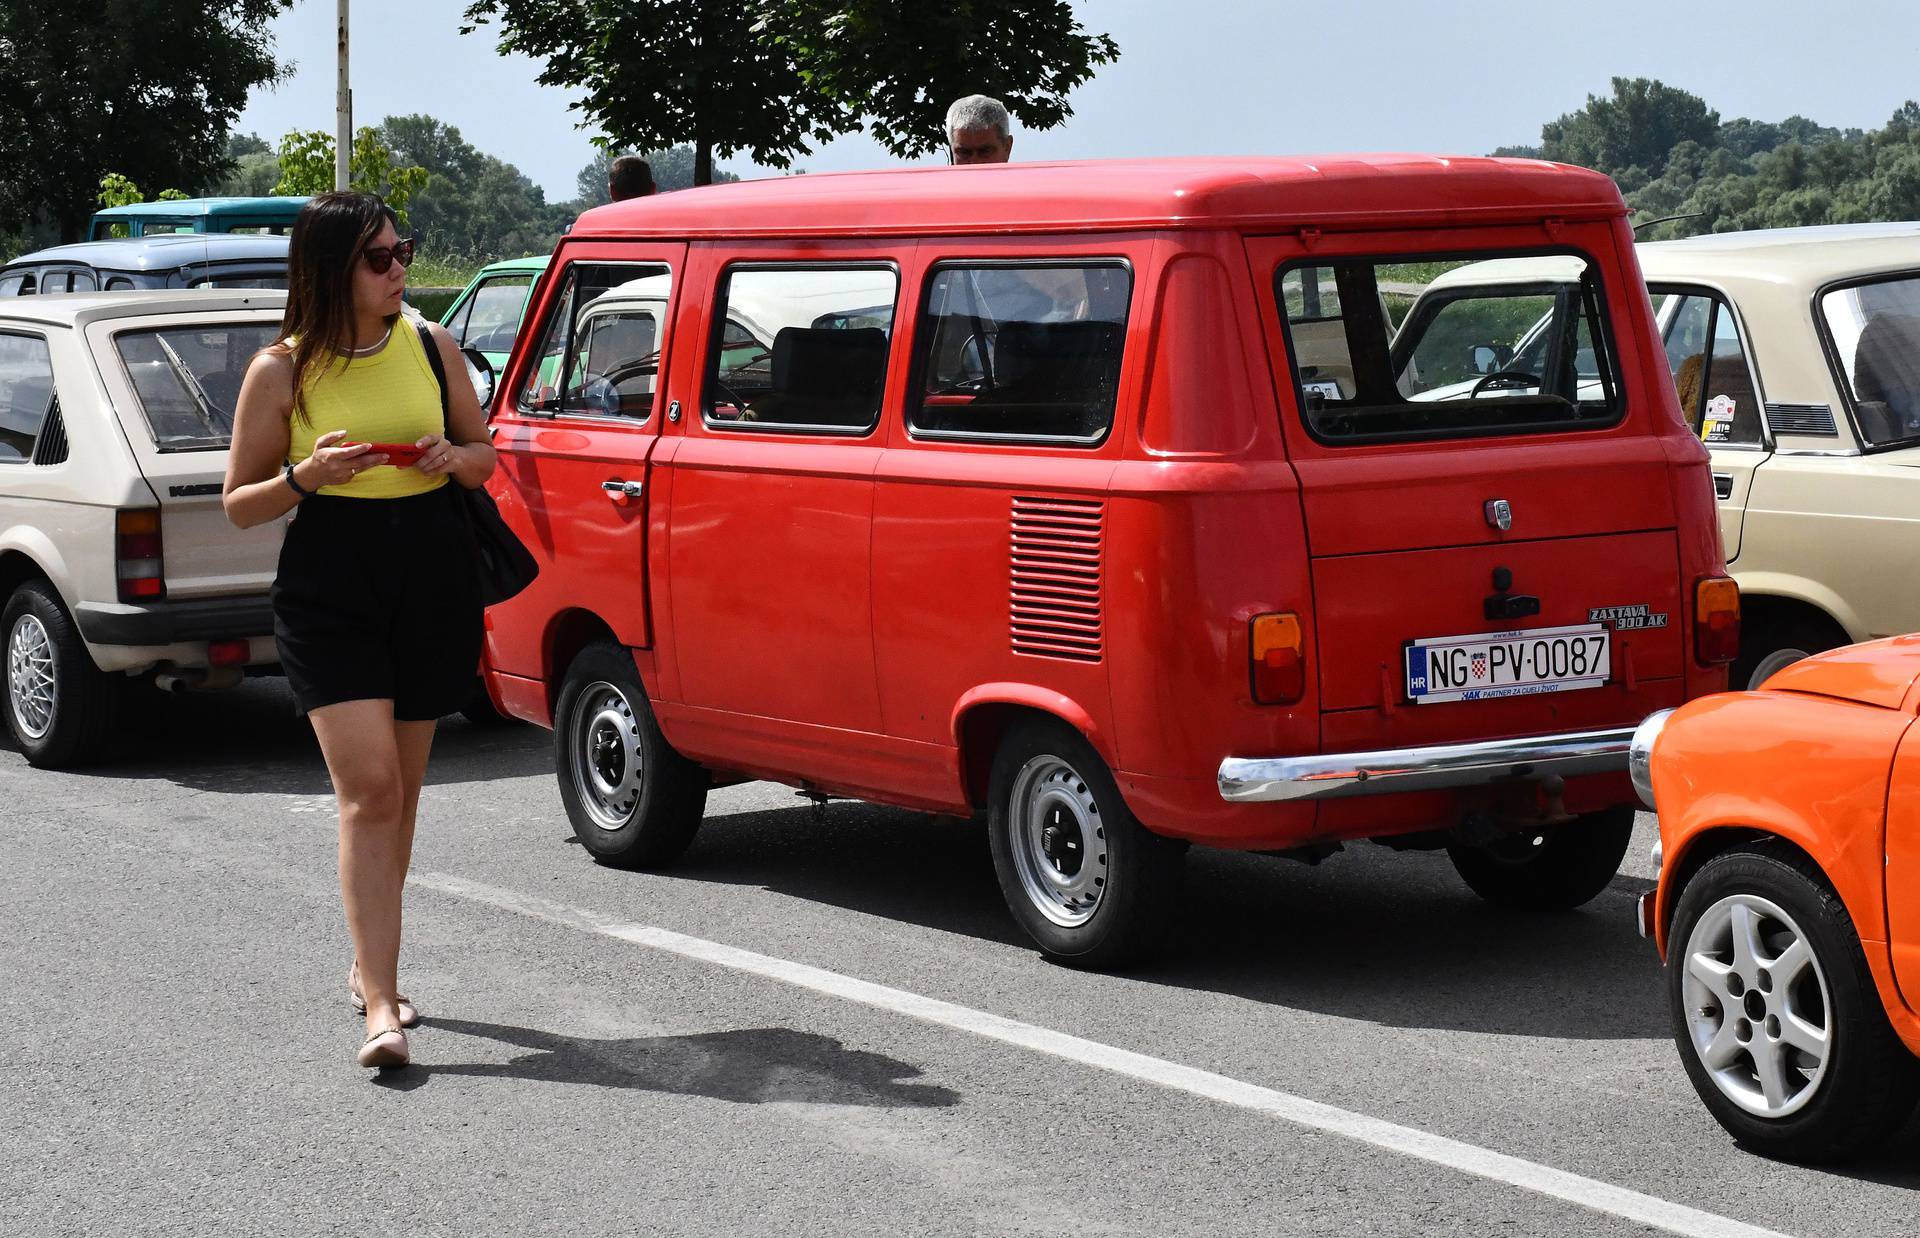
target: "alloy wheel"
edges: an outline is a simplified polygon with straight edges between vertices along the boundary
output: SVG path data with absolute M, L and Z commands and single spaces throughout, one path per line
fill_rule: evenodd
M 8 701 L 15 725 L 25 738 L 38 741 L 48 733 L 53 719 L 57 667 L 51 638 L 39 617 L 31 612 L 19 616 L 9 636 L 7 647 L 7 671 Z
M 1738 892 L 1721 899 L 1700 915 L 1685 944 L 1682 987 L 1688 1033 L 1693 1050 L 1719 1092 L 1748 1112 L 1766 1119 L 1783 1119 L 1802 1109 L 1817 1094 L 1832 1055 L 1832 1006 L 1824 972 L 1804 932 L 1780 906 L 1756 895 Z

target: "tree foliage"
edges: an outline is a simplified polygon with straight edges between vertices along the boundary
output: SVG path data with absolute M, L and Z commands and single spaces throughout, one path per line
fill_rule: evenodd
M 1073 113 L 1066 96 L 1119 56 L 1118 45 L 1108 35 L 1086 33 L 1066 0 L 960 0 L 938 4 L 901 4 L 894 0 L 764 0 L 761 35 L 788 50 L 810 85 L 865 117 L 868 133 L 895 156 L 909 157 L 945 147 L 944 118 L 951 101 L 976 92 L 999 98 L 1023 128 L 1053 129 Z
M 1642 239 L 1662 239 L 1708 232 L 1920 218 L 1920 103 L 1906 102 L 1880 130 L 1836 129 L 1796 114 L 1776 123 L 1740 117 L 1722 123 L 1702 99 L 1656 81 L 1615 79 L 1612 99 L 1590 98 L 1586 108 L 1544 125 L 1538 155 L 1595 168 L 1613 177 L 1641 220 L 1669 220 L 1641 231 Z
M 352 149 L 349 155 L 349 184 L 352 189 L 379 195 L 395 210 L 403 230 L 409 226 L 407 206 L 413 194 L 425 184 L 429 175 L 423 167 L 397 165 L 392 149 L 385 144 L 375 128 L 363 126 L 355 131 Z M 335 136 L 321 130 L 289 132 L 283 139 L 277 156 L 282 175 L 272 192 L 277 195 L 301 196 L 325 193 L 335 188 Z
M 538 81 L 575 92 L 582 127 L 602 129 L 604 149 L 660 149 L 686 143 L 693 151 L 693 184 L 711 184 L 713 158 L 744 153 L 760 164 L 782 168 L 834 136 L 866 127 L 891 150 L 906 155 L 939 146 L 945 109 L 954 96 L 995 91 L 1027 128 L 1051 128 L 1069 115 L 1066 94 L 1119 54 L 1110 37 L 1083 33 L 1067 0 L 953 0 L 943 5 L 900 5 L 882 0 L 567 0 L 473 0 L 465 11 L 466 31 L 498 22 L 500 52 L 525 54 L 546 62 Z
M 227 171 L 226 131 L 244 107 L 252 87 L 280 78 L 269 24 L 292 0 L 0 0 L 0 161 L 11 173 L 0 179 L 0 217 L 16 222 L 45 217 L 67 241 L 82 236 L 103 176 L 112 171 L 141 183 L 201 187 Z

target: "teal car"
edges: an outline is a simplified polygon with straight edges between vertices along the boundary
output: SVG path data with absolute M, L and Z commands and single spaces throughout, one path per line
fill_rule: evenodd
M 185 233 L 258 232 L 273 235 L 286 235 L 308 197 L 215 197 L 138 203 L 100 210 L 92 216 L 87 240 Z
M 443 315 L 441 322 L 462 349 L 472 348 L 482 353 L 497 373 L 503 370 L 530 300 L 531 289 L 548 266 L 549 255 L 501 261 L 482 268 Z

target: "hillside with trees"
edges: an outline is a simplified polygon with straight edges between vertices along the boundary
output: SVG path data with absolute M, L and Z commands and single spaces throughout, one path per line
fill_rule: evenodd
M 1615 178 L 1635 215 L 1643 239 L 1664 239 L 1705 233 L 1803 225 L 1920 219 L 1920 102 L 1907 101 L 1880 130 L 1835 129 L 1798 114 L 1774 123 L 1741 117 L 1725 121 L 1699 97 L 1655 80 L 1614 78 L 1611 96 L 1589 96 L 1586 106 L 1544 124 L 1539 145 L 1503 148 L 1494 153 L 1535 156 L 1596 168 Z

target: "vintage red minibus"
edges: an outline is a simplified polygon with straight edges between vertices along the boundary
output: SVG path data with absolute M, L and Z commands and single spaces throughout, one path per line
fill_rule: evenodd
M 939 813 L 983 815 L 1008 905 L 1047 955 L 1092 967 L 1133 958 L 1162 935 L 1188 844 L 1322 856 L 1353 838 L 1447 850 L 1470 887 L 1496 902 L 1547 909 L 1583 904 L 1617 871 L 1634 812 L 1624 761 L 1633 726 L 1650 713 L 1722 687 L 1738 638 L 1738 595 L 1722 572 L 1706 453 L 1680 418 L 1617 190 L 1604 175 L 1538 161 L 1379 155 L 1007 165 L 782 178 L 663 195 L 588 211 L 561 243 L 492 403 L 500 507 L 543 564 L 535 585 L 489 613 L 485 677 L 498 708 L 555 730 L 559 791 L 582 844 L 609 864 L 664 865 L 689 844 L 711 785 L 752 778 Z M 1440 276 L 1494 258 L 1559 255 L 1541 283 Z

